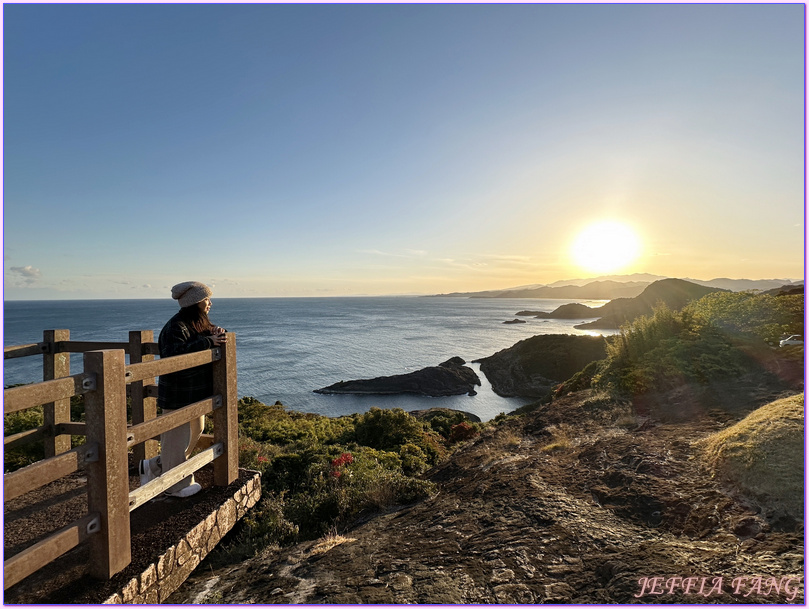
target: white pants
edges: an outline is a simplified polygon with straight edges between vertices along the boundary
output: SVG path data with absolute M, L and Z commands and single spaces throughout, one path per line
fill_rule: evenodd
M 167 432 L 161 434 L 161 468 L 163 473 L 185 462 L 191 454 L 199 440 L 204 426 L 204 416 L 202 416 Z M 188 486 L 194 482 L 194 476 L 190 475 L 168 489 L 168 492 L 176 492 Z M 163 414 L 169 414 L 175 410 L 163 409 Z

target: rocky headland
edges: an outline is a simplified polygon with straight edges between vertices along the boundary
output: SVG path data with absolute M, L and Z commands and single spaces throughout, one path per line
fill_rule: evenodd
M 578 303 L 569 303 L 560 306 L 551 312 L 524 310 L 515 314 L 518 316 L 532 316 L 539 319 L 577 319 L 596 318 L 602 316 L 601 308 L 594 308 Z
M 596 318 L 595 321 L 580 324 L 573 327 L 580 329 L 617 329 L 624 323 L 631 321 L 641 316 L 651 314 L 655 306 L 663 304 L 674 310 L 680 309 L 692 300 L 696 300 L 710 293 L 720 291 L 729 291 L 720 288 L 705 286 L 679 279 L 663 279 L 648 285 L 640 294 L 631 298 L 623 297 L 615 298 L 600 307 L 592 307 L 579 303 L 568 303 L 560 306 L 551 312 L 531 310 L 522 310 L 515 314 L 520 317 L 532 317 L 540 319 L 555 319 L 580 320 Z
M 413 394 L 434 397 L 469 394 L 474 395 L 476 386 L 480 386 L 481 382 L 475 371 L 465 365 L 465 361 L 459 357 L 454 357 L 436 366 L 427 367 L 410 373 L 349 381 L 342 381 L 314 391 L 320 394 L 357 394 L 382 395 Z
M 633 298 L 617 298 L 596 309 L 590 309 L 599 319 L 594 321 L 576 325 L 576 329 L 617 329 L 623 324 L 645 315 L 650 315 L 656 306 L 663 304 L 673 310 L 679 310 L 691 301 L 699 299 L 708 294 L 715 292 L 726 292 L 730 290 L 704 286 L 679 279 L 664 279 L 653 283 L 644 289 L 642 293 Z
M 526 397 L 543 398 L 550 394 L 554 387 L 568 379 L 591 362 L 605 358 L 606 342 L 602 336 L 538 335 L 519 342 L 490 356 L 477 360 L 481 365 L 481 370 L 492 385 L 494 392 L 503 397 Z

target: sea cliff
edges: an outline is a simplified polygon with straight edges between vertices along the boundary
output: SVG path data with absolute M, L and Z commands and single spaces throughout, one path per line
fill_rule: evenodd
M 518 342 L 511 347 L 479 360 L 481 369 L 497 394 L 504 397 L 526 397 L 541 398 L 550 394 L 554 387 L 572 376 L 590 363 L 605 358 L 605 340 L 602 336 L 538 335 Z

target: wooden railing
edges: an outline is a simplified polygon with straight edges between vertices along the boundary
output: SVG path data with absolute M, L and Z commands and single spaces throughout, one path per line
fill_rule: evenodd
M 235 334 L 228 333 L 225 345 L 204 351 L 156 360 L 157 347 L 151 331 L 130 332 L 128 343 L 70 342 L 68 329 L 46 331 L 41 343 L 4 348 L 4 359 L 43 354 L 43 382 L 4 390 L 4 414 L 43 405 L 44 423 L 40 427 L 3 438 L 5 450 L 41 440 L 45 443 L 45 459 L 3 476 L 5 502 L 85 467 L 87 475 L 88 514 L 3 562 L 5 590 L 84 541 L 90 543 L 90 574 L 107 580 L 131 562 L 130 512 L 213 461 L 214 485 L 227 486 L 238 477 L 238 456 Z M 136 460 L 157 455 L 156 436 L 206 414 L 211 414 L 215 431 L 196 446 L 203 449 L 190 459 L 130 493 L 128 486 L 128 451 L 132 449 Z M 155 376 L 213 363 L 213 396 L 157 418 Z M 70 398 L 84 395 L 85 423 L 70 421 Z M 84 353 L 84 372 L 70 376 L 70 353 Z M 71 435 L 86 436 L 86 443 L 71 449 Z M 127 395 L 131 398 L 132 423 L 127 422 Z M 125 354 L 129 354 L 130 364 L 126 365 Z

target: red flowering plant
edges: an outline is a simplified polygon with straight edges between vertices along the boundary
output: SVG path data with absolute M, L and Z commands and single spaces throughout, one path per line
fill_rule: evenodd
M 331 475 L 336 478 L 340 478 L 345 470 L 345 467 L 353 463 L 354 461 L 353 455 L 350 453 L 343 453 L 338 457 L 331 461 L 332 470 Z
M 239 439 L 239 461 L 240 465 L 249 469 L 254 469 L 259 471 L 263 474 L 267 471 L 277 453 L 271 445 L 257 441 L 248 437 Z
M 475 427 L 464 421 L 451 427 L 448 442 L 452 444 L 470 439 L 479 434 Z

